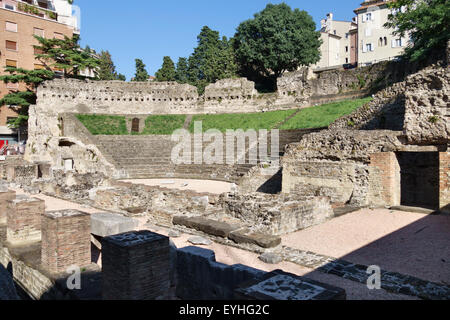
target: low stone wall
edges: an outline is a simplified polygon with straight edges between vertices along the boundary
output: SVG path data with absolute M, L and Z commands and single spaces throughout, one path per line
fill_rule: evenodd
M 330 199 L 326 197 L 317 197 L 300 199 L 296 196 L 292 197 L 285 195 L 272 195 L 256 193 L 250 194 L 226 194 L 222 195 L 220 200 L 224 208 L 226 213 L 248 225 L 251 230 L 272 235 L 283 235 L 320 224 L 334 217 L 334 213 L 330 204 Z
M 231 266 L 216 262 L 214 251 L 196 247 L 186 247 L 177 250 L 177 284 L 176 293 L 178 298 L 185 300 L 234 300 L 234 290 L 241 284 L 248 281 L 262 278 L 266 272 L 242 265 L 233 265 Z

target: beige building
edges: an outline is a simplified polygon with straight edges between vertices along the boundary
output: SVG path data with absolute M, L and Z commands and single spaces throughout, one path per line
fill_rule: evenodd
M 320 49 L 321 51 L 321 60 L 312 68 L 317 69 L 340 66 L 347 64 L 356 63 L 356 60 L 352 59 L 352 40 L 351 42 L 352 31 L 357 30 L 357 24 L 353 21 L 341 21 L 333 19 L 333 13 L 328 13 L 326 19 L 321 21 L 321 33 L 322 45 Z
M 392 60 L 403 54 L 404 50 L 408 43 L 408 38 L 402 38 L 393 35 L 393 29 L 388 29 L 383 26 L 388 20 L 389 14 L 393 13 L 386 4 L 392 0 L 368 0 L 361 3 L 361 6 L 354 11 L 357 15 L 358 27 L 358 66 L 364 66 L 387 60 Z
M 0 0 L 0 75 L 5 74 L 4 68 L 7 66 L 13 66 L 30 70 L 43 68 L 42 64 L 34 58 L 36 52 L 33 46 L 39 43 L 33 36 L 36 35 L 48 38 L 57 38 L 72 37 L 74 33 L 78 32 L 77 24 L 67 16 L 68 6 L 62 6 L 62 9 L 55 8 L 55 4 L 60 4 L 61 0 L 49 1 L 38 1 L 30 0 L 26 1 L 4 0 Z M 11 118 L 17 117 L 17 114 L 8 106 L 4 105 L 0 107 L 0 148 L 7 143 L 9 144 L 17 142 L 17 135 L 7 127 L 7 120 Z M 0 81 L 0 98 L 9 92 L 20 89 L 24 89 L 23 85 L 13 84 L 5 84 Z M 57 9 L 61 11 L 61 17 Z

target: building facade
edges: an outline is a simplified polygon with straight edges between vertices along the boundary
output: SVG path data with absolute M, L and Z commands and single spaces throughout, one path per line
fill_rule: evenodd
M 321 34 L 322 44 L 320 49 L 321 53 L 321 60 L 312 68 L 317 69 L 340 66 L 347 64 L 356 63 L 355 57 L 352 54 L 351 38 L 357 28 L 357 24 L 353 21 L 339 21 L 333 19 L 333 13 L 328 13 L 326 19 L 321 21 Z
M 392 60 L 402 55 L 409 40 L 408 38 L 402 38 L 393 35 L 393 29 L 383 27 L 388 21 L 389 14 L 396 14 L 387 7 L 390 0 L 368 0 L 361 3 L 361 6 L 354 11 L 357 15 L 358 27 L 358 66 L 364 66 L 387 60 Z
M 46 0 L 42 1 L 30 0 L 25 1 L 7 0 L 0 0 L 0 75 L 5 74 L 4 67 L 9 66 L 22 68 L 30 70 L 43 68 L 43 66 L 35 57 L 36 51 L 33 46 L 39 43 L 33 36 L 36 35 L 48 38 L 56 38 L 63 39 L 65 36 L 70 37 L 79 32 L 78 24 L 76 18 L 72 16 L 72 6 L 65 0 Z M 17 113 L 9 106 L 4 105 L 0 107 L 0 149 L 6 144 L 16 143 L 19 138 L 17 133 L 7 127 L 7 121 L 11 118 L 17 117 Z M 12 91 L 25 89 L 24 84 L 5 84 L 1 81 L 0 86 L 0 98 Z

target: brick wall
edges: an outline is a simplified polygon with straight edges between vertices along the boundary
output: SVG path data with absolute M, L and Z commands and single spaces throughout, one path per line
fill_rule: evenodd
M 90 218 L 89 214 L 74 210 L 48 212 L 43 215 L 42 222 L 42 267 L 48 271 L 54 273 L 65 272 L 70 266 L 75 265 L 79 267 L 87 266 L 91 263 Z
M 26 197 L 27 196 L 19 196 L 14 200 L 7 201 L 7 239 L 11 244 L 33 241 L 39 241 L 41 238 L 41 217 L 45 211 L 45 201 L 39 199 Z
M 439 185 L 440 183 L 440 210 L 446 213 L 450 213 L 450 152 L 441 152 L 440 155 L 440 180 Z
M 14 200 L 16 196 L 16 192 L 15 191 L 7 190 L 3 190 L 1 191 L 0 192 L 0 224 L 4 224 L 6 223 L 7 213 L 6 215 L 7 205 L 7 201 L 12 200 Z
M 170 266 L 169 238 L 146 231 L 132 232 L 113 236 L 102 239 L 103 296 L 104 300 L 151 300 L 168 298 Z
M 394 206 L 395 205 L 400 205 L 400 197 L 401 193 L 400 180 L 400 168 L 397 159 L 396 154 L 392 152 L 384 152 L 380 153 L 375 153 L 370 155 L 370 167 L 374 168 L 376 173 L 378 173 L 378 178 L 381 183 L 381 196 L 384 201 L 386 205 Z M 374 179 L 373 175 L 371 178 Z

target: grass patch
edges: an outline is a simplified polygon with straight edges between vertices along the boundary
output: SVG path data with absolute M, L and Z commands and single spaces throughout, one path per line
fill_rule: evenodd
M 194 132 L 194 121 L 203 121 L 203 130 L 204 132 L 210 129 L 216 129 L 222 132 L 226 132 L 227 129 L 235 130 L 240 129 L 247 130 L 252 129 L 256 130 L 265 129 L 269 130 L 273 128 L 278 124 L 297 111 L 298 110 L 285 110 L 281 111 L 277 111 L 262 113 L 238 114 L 225 114 L 203 115 L 198 115 L 194 116 L 189 128 L 190 132 Z
M 281 130 L 299 129 L 316 128 L 326 127 L 339 118 L 352 113 L 354 111 L 372 100 L 369 96 L 368 98 L 349 100 L 312 107 L 301 110 L 298 114 L 281 126 Z
M 186 115 L 154 115 L 148 117 L 145 122 L 145 127 L 142 133 L 144 135 L 171 135 L 175 130 L 184 128 L 183 127 L 186 119 Z
M 77 115 L 78 120 L 88 129 L 91 134 L 96 135 L 127 135 L 128 133 L 126 125 L 126 121 L 124 116 L 119 116 L 97 115 Z

